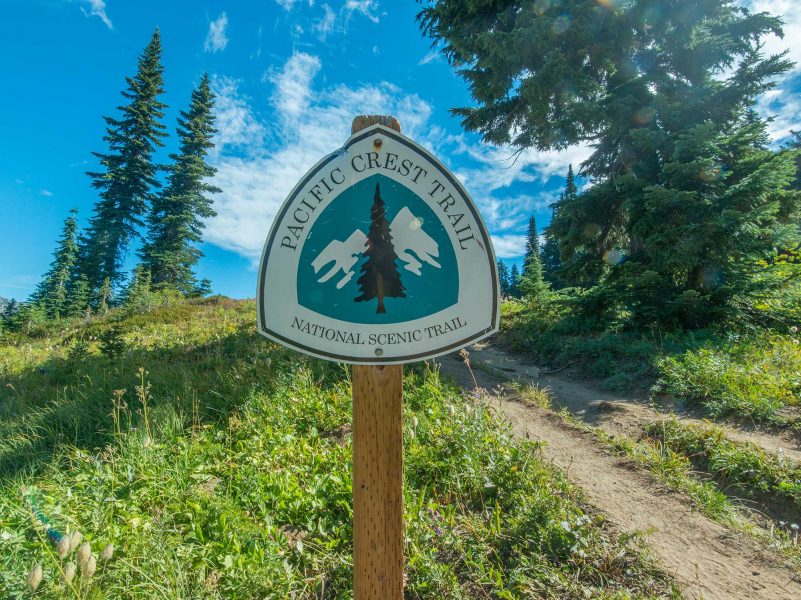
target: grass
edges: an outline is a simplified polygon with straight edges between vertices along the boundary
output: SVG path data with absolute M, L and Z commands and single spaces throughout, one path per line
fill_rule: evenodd
M 572 317 L 570 299 L 554 294 L 533 305 L 511 300 L 502 305 L 502 339 L 515 350 L 529 354 L 539 363 L 556 368 L 570 367 L 580 376 L 599 380 L 604 387 L 620 391 L 652 388 L 653 393 L 666 393 L 700 408 L 709 417 L 758 422 L 781 426 L 799 426 L 798 407 L 801 403 L 801 347 L 796 327 L 781 335 L 766 329 L 752 329 L 743 334 L 719 330 L 703 330 L 692 332 L 665 332 L 654 330 L 639 333 L 618 328 L 598 328 Z
M 723 342 L 713 348 L 702 348 L 675 356 L 668 356 L 658 360 L 659 377 L 656 388 L 701 406 L 711 417 L 730 417 L 766 422 L 782 423 L 781 412 L 785 407 L 797 406 L 801 401 L 801 348 L 796 337 L 765 334 L 761 336 Z
M 301 357 L 256 336 L 253 303 L 219 299 L 173 304 L 143 315 L 117 313 L 85 323 L 63 323 L 32 338 L 13 337 L 0 350 L 0 598 L 28 598 L 26 576 L 36 563 L 41 563 L 44 577 L 35 598 L 351 598 L 350 380 L 348 368 Z M 407 369 L 404 386 L 406 419 L 405 480 L 407 598 L 679 598 L 673 582 L 650 561 L 636 539 L 617 539 L 605 531 L 602 517 L 586 511 L 580 493 L 540 457 L 535 444 L 517 441 L 489 411 L 468 402 L 425 364 Z M 58 582 L 75 553 L 60 559 L 54 541 L 79 530 L 97 558 L 109 542 L 116 548 L 112 560 L 99 563 L 94 577 Z
M 711 425 L 706 427 L 687 425 L 672 419 L 649 424 L 646 431 L 651 439 L 674 452 L 680 453 L 692 460 L 696 467 L 708 473 L 729 490 L 735 491 L 738 495 L 763 496 L 773 500 L 786 501 L 801 510 L 801 466 L 779 455 L 769 454 L 754 444 L 735 442 L 727 438 L 724 431 Z

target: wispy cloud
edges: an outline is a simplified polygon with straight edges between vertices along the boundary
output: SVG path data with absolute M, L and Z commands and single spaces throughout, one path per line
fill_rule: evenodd
M 314 22 L 313 26 L 313 30 L 317 32 L 320 39 L 324 41 L 329 34 L 333 32 L 336 20 L 336 12 L 327 4 L 323 4 L 322 6 L 324 13 L 321 18 Z
M 319 58 L 298 52 L 290 57 L 282 70 L 271 79 L 274 86 L 271 101 L 279 121 L 285 125 L 271 142 L 235 156 L 225 151 L 230 142 L 223 142 L 223 153 L 214 161 L 218 171 L 214 182 L 224 191 L 215 198 L 215 208 L 218 215 L 207 223 L 207 241 L 236 252 L 257 261 L 274 216 L 295 183 L 323 156 L 338 148 L 347 137 L 353 116 L 361 113 L 397 115 L 409 136 L 423 138 L 431 112 L 430 106 L 415 94 L 405 95 L 398 88 L 387 83 L 350 87 L 341 85 L 322 89 L 313 89 L 314 79 L 320 68 Z M 217 78 L 226 84 L 217 87 L 218 99 L 216 109 L 218 120 L 217 128 L 223 133 L 222 121 L 257 124 L 257 118 L 230 79 Z
M 491 237 L 496 256 L 498 259 L 519 257 L 525 253 L 526 236 L 519 234 L 504 234 L 500 235 L 494 234 Z
M 41 195 L 47 197 L 51 197 L 54 195 L 52 191 L 45 189 L 43 189 L 39 191 Z
M 302 0 L 276 0 L 276 3 L 283 8 L 288 11 L 292 10 L 296 4 L 302 3 Z M 308 5 L 312 6 L 315 0 L 308 0 Z
M 379 18 L 376 13 L 378 9 L 378 0 L 346 0 L 343 8 L 349 17 L 354 13 L 360 13 L 375 23 L 379 23 Z
M 227 14 L 223 11 L 217 19 L 210 22 L 209 28 L 204 45 L 204 51 L 212 53 L 224 50 L 228 43 L 228 39 L 226 32 L 228 21 Z
M 767 55 L 779 54 L 788 50 L 787 57 L 796 63 L 793 70 L 785 77 L 777 83 L 777 87 L 761 97 L 757 108 L 762 115 L 774 118 L 768 127 L 772 139 L 778 142 L 788 137 L 791 129 L 796 130 L 801 129 L 801 103 L 797 92 L 801 79 L 801 16 L 797 0 L 742 0 L 742 5 L 755 12 L 768 12 L 783 19 L 784 38 L 772 35 L 766 38 L 763 52 Z
M 311 94 L 311 83 L 321 68 L 321 63 L 318 57 L 308 54 L 299 52 L 292 55 L 280 72 L 271 78 L 276 87 L 271 99 L 278 112 L 284 119 L 286 123 L 292 125 L 294 121 L 307 108 Z
M 105 0 L 83 0 L 87 7 L 81 6 L 81 9 L 85 16 L 90 17 L 95 16 L 101 19 L 101 20 L 109 29 L 113 29 L 113 24 L 106 12 Z
M 237 80 L 220 75 L 212 77 L 212 87 L 216 97 L 215 102 L 216 127 L 218 131 L 216 135 L 214 152 L 218 154 L 232 151 L 250 153 L 256 152 L 263 148 L 266 131 L 264 126 L 255 117 L 248 103 L 248 98 L 239 92 Z
M 439 51 L 435 49 L 427 53 L 418 63 L 418 65 L 425 65 L 440 59 L 441 55 Z

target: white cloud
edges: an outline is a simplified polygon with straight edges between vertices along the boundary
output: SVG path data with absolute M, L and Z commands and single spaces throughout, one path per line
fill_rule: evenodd
M 376 14 L 378 7 L 378 0 L 346 0 L 343 8 L 349 18 L 352 14 L 357 12 L 360 13 L 375 23 L 379 23 L 379 18 Z
M 212 80 L 212 87 L 216 97 L 215 102 L 216 130 L 215 145 L 214 153 L 218 154 L 233 151 L 253 152 L 263 147 L 266 132 L 264 127 L 254 115 L 248 103 L 248 99 L 239 93 L 237 81 L 231 78 L 216 75 Z
M 428 138 L 431 107 L 416 95 L 405 95 L 395 86 L 385 83 L 350 88 L 342 85 L 312 92 L 311 83 L 320 66 L 318 58 L 312 56 L 295 54 L 287 62 L 280 74 L 273 79 L 275 89 L 272 98 L 279 121 L 285 124 L 274 142 L 259 146 L 251 145 L 249 151 L 239 156 L 230 156 L 223 143 L 222 154 L 214 160 L 218 171 L 214 181 L 224 191 L 215 197 L 215 206 L 218 216 L 208 221 L 206 240 L 257 261 L 274 216 L 295 183 L 323 156 L 335 150 L 348 137 L 353 116 L 359 114 L 395 114 L 399 119 L 407 134 L 425 142 Z M 243 124 L 257 121 L 231 79 L 216 77 L 218 98 L 216 110 L 218 117 L 217 128 L 223 132 L 223 119 Z M 235 137 L 252 141 L 254 136 L 242 135 Z M 246 132 L 251 128 L 240 124 L 239 130 Z
M 54 195 L 52 191 L 46 189 L 42 189 L 40 192 L 40 194 L 46 197 L 51 197 Z
M 88 17 L 97 16 L 109 29 L 113 29 L 113 25 L 106 12 L 105 1 L 103 0 L 83 0 L 88 6 L 88 11 L 86 7 L 81 7 L 82 12 Z
M 438 50 L 434 49 L 427 53 L 418 63 L 418 65 L 425 65 L 436 60 L 440 60 L 441 54 Z
M 311 82 L 322 67 L 318 57 L 304 53 L 295 53 L 289 59 L 281 72 L 270 78 L 275 85 L 275 90 L 271 100 L 279 113 L 289 125 L 294 124 L 294 120 L 307 108 L 311 94 Z
M 519 257 L 525 253 L 526 236 L 517 234 L 505 234 L 501 235 L 493 234 L 491 237 L 496 256 L 498 259 Z
M 755 12 L 767 12 L 782 18 L 784 22 L 783 28 L 784 38 L 773 35 L 766 38 L 763 51 L 766 55 L 779 54 L 784 51 L 788 51 L 787 58 L 795 62 L 793 70 L 777 84 L 777 88 L 761 96 L 757 108 L 762 115 L 775 118 L 767 127 L 772 140 L 780 141 L 788 136 L 791 129 L 796 130 L 801 129 L 801 101 L 798 96 L 797 90 L 801 80 L 801 13 L 798 9 L 798 0 L 743 0 L 742 5 Z
M 212 53 L 224 50 L 229 40 L 226 35 L 226 31 L 228 23 L 228 19 L 226 13 L 222 12 L 218 19 L 210 21 L 208 33 L 204 45 L 204 51 Z
M 336 20 L 336 12 L 327 4 L 323 4 L 322 7 L 325 14 L 313 24 L 313 29 L 318 33 L 318 37 L 323 40 L 331 33 L 333 32 Z
M 276 0 L 276 3 L 287 11 L 291 11 L 295 5 L 301 2 L 303 0 Z M 308 0 L 308 5 L 313 6 L 315 0 Z

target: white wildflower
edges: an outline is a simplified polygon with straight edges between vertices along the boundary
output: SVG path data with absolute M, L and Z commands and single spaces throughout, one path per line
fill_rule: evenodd
M 36 591 L 41 583 L 43 578 L 43 571 L 41 563 L 37 563 L 30 571 L 27 577 L 27 584 L 29 588 L 32 592 Z

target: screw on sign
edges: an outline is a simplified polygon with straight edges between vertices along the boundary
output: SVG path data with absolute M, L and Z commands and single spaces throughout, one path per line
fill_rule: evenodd
M 395 600 L 403 597 L 402 444 L 402 365 L 453 352 L 496 332 L 499 317 L 498 282 L 491 240 L 473 202 L 460 182 L 435 156 L 401 134 L 399 121 L 389 116 L 356 116 L 351 135 L 342 148 L 321 159 L 294 187 L 276 217 L 264 246 L 257 289 L 259 332 L 279 343 L 319 358 L 352 364 L 353 414 L 354 592 L 356 600 Z

